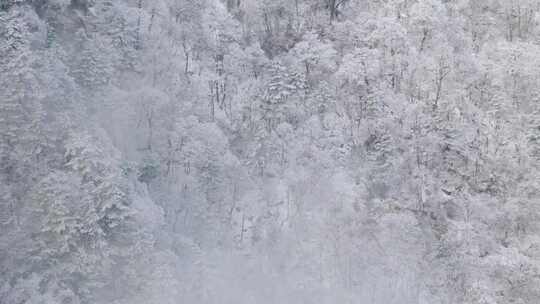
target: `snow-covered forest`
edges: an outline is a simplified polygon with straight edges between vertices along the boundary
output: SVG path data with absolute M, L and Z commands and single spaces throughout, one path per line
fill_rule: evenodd
M 540 0 L 0 0 L 0 304 L 540 304 Z

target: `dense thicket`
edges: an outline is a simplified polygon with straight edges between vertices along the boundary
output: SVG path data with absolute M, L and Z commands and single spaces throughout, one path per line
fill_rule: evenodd
M 350 303 L 451 304 L 540 303 L 540 2 L 536 0 L 382 0 L 120 0 L 0 0 L 0 304 L 66 303 Z

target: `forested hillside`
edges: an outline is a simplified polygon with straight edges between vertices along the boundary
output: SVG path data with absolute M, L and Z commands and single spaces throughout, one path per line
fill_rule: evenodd
M 346 304 L 540 304 L 540 0 L 0 0 L 0 304 Z

